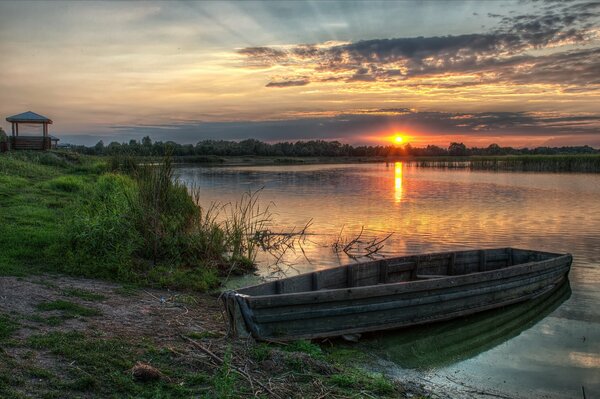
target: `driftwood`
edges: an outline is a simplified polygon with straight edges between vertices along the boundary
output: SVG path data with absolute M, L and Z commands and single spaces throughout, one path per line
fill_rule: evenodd
M 237 373 L 248 381 L 252 387 L 256 383 L 260 388 L 270 395 L 275 398 L 280 399 L 280 396 L 259 381 L 252 378 L 252 376 L 241 369 L 232 364 L 228 365 Z M 208 355 L 215 364 L 219 366 L 223 365 L 224 360 L 205 347 L 200 343 L 188 337 L 181 335 L 182 338 L 188 341 L 203 352 Z

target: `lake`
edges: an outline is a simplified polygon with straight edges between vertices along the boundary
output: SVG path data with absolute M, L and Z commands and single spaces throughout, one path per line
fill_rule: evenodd
M 244 192 L 260 190 L 260 201 L 275 214 L 271 230 L 278 232 L 297 232 L 312 220 L 300 248 L 286 251 L 277 265 L 269 254 L 259 254 L 259 274 L 264 278 L 273 278 L 335 266 L 354 261 L 343 252 L 332 249 L 335 242 L 346 243 L 363 231 L 362 241 L 382 239 L 392 233 L 375 257 L 474 248 L 509 246 L 574 254 L 574 262 L 569 276 L 570 284 L 542 302 L 517 305 L 455 321 L 389 333 L 368 335 L 356 346 L 376 355 L 381 369 L 400 377 L 417 379 L 428 385 L 459 395 L 484 390 L 494 394 L 527 397 L 582 398 L 582 386 L 588 398 L 600 396 L 600 175 L 492 172 L 422 168 L 398 162 L 386 164 L 302 165 L 206 167 L 179 166 L 175 173 L 183 182 L 200 190 L 202 204 L 236 202 Z M 252 282 L 252 276 L 231 283 L 241 285 Z

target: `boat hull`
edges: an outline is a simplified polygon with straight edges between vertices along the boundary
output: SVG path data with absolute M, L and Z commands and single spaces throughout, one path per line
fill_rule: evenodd
M 225 293 L 223 297 L 232 331 L 236 336 L 251 336 L 260 340 L 282 340 L 309 339 L 398 328 L 451 319 L 535 298 L 551 291 L 562 283 L 567 277 L 572 260 L 569 254 L 497 269 L 460 275 L 451 275 L 424 280 L 408 281 L 393 283 L 267 295 L 247 295 L 233 291 Z

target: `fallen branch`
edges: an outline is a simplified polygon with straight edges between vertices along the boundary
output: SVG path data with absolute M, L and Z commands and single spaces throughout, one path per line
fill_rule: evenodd
M 249 382 L 251 386 L 255 383 L 272 396 L 279 399 L 281 398 L 270 389 L 259 381 L 254 379 L 247 373 L 241 369 L 232 364 L 230 364 L 231 369 L 243 377 Z M 218 356 L 198 342 L 188 337 L 181 335 L 181 337 L 191 343 L 196 347 L 206 354 L 212 359 L 215 364 L 221 366 L 225 361 Z

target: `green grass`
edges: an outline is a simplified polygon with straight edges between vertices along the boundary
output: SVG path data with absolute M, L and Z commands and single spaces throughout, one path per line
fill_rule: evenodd
M 113 339 L 91 338 L 75 332 L 65 333 L 53 332 L 48 334 L 31 336 L 26 343 L 27 347 L 38 350 L 46 350 L 68 363 L 78 366 L 65 369 L 66 376 L 59 378 L 51 371 L 42 371 L 43 387 L 48 394 L 58 393 L 63 397 L 79 396 L 112 397 L 164 398 L 175 397 L 198 397 L 199 392 L 220 392 L 225 396 L 204 396 L 208 397 L 233 397 L 232 392 L 240 391 L 233 387 L 229 379 L 232 373 L 228 373 L 225 365 L 218 371 L 215 378 L 179 358 L 172 352 L 165 349 L 159 349 L 147 342 L 134 343 Z M 167 377 L 158 381 L 141 383 L 135 381 L 129 371 L 138 361 L 150 364 L 160 370 Z M 34 374 L 41 371 L 34 369 Z
M 58 261 L 53 252 L 59 241 L 66 209 L 73 201 L 73 192 L 64 190 L 66 181 L 72 186 L 82 186 L 94 178 L 85 168 L 93 164 L 91 160 L 86 163 L 71 164 L 59 153 L 42 153 L 15 152 L 0 155 L 0 201 L 2 208 L 0 218 L 0 275 L 27 275 L 35 272 L 56 270 Z
M 70 318 L 79 317 L 84 317 L 97 316 L 102 313 L 96 309 L 86 307 L 72 302 L 61 300 L 56 300 L 49 302 L 43 302 L 37 305 L 37 309 L 41 311 L 61 311 L 63 315 Z
M 219 267 L 227 269 L 225 238 L 212 219 L 205 219 L 184 186 L 173 182 L 171 166 L 130 168 L 133 176 L 105 172 L 106 168 L 94 158 L 59 152 L 13 152 L 0 155 L 0 249 L 0 275 L 24 276 L 41 273 L 62 273 L 145 285 L 206 291 L 219 285 Z M 74 296 L 89 300 L 101 299 L 76 292 L 66 292 L 65 296 Z
M 8 316 L 0 313 L 0 342 L 6 339 L 11 337 L 14 332 L 18 329 L 18 323 L 16 322 Z

